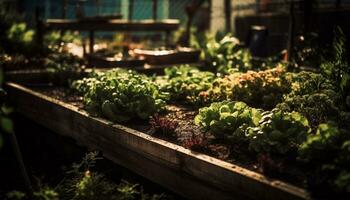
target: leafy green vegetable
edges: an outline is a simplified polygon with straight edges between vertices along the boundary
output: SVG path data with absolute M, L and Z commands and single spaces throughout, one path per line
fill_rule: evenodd
M 7 34 L 7 37 L 11 40 L 24 43 L 25 44 L 27 44 L 33 41 L 34 33 L 34 31 L 32 30 L 28 30 L 26 24 L 24 23 L 16 23 L 18 24 L 13 24 L 9 30 Z
M 318 178 L 327 177 L 326 183 L 321 184 L 327 184 L 335 188 L 339 191 L 345 191 L 350 192 L 350 180 L 349 176 L 350 172 L 349 170 L 350 162 L 350 134 L 349 130 L 340 129 L 333 123 L 328 123 L 326 124 L 320 124 L 317 130 L 317 133 L 313 135 L 309 135 L 306 141 L 300 146 L 299 151 L 299 158 L 312 168 L 314 173 Z
M 58 52 L 53 52 L 49 54 L 45 59 L 44 57 L 44 65 L 49 71 L 56 72 L 78 72 L 82 71 L 84 64 L 85 64 L 83 60 L 77 56 L 67 52 L 60 51 Z
M 231 70 L 236 71 L 240 71 L 245 72 L 252 68 L 251 61 L 251 57 L 250 52 L 246 49 L 239 45 L 239 40 L 234 37 L 230 34 L 226 34 L 222 39 L 218 39 L 214 37 L 207 37 L 201 46 L 201 48 L 203 51 L 204 59 L 208 65 L 212 67 L 214 72 L 215 71 L 219 73 L 226 74 Z
M 213 103 L 208 107 L 200 108 L 199 113 L 195 118 L 195 124 L 199 125 L 214 134 L 215 138 L 223 138 L 227 139 L 234 144 L 241 143 L 247 143 L 251 151 L 259 153 L 268 153 L 282 155 L 296 152 L 300 144 L 306 140 L 307 133 L 311 132 L 307 119 L 297 112 L 287 113 L 276 109 L 262 113 L 261 110 L 249 107 L 244 102 L 236 102 L 225 101 L 221 102 Z
M 78 43 L 81 39 L 79 35 L 77 35 L 77 33 L 69 31 L 65 31 L 63 34 L 59 31 L 52 31 L 44 35 L 44 44 L 50 48 L 50 49 L 54 49 L 56 50 L 62 46 L 62 44 L 70 43 L 74 42 Z
M 199 98 L 201 98 L 203 102 L 213 102 L 217 101 L 226 100 L 242 101 L 246 103 L 250 106 L 255 107 L 266 109 L 271 109 L 278 103 L 282 101 L 283 94 L 289 93 L 290 89 L 290 82 L 288 78 L 288 74 L 286 74 L 284 69 L 280 67 L 276 68 L 258 72 L 250 71 L 246 73 L 233 73 L 226 76 L 218 79 L 214 81 L 213 85 L 210 89 L 199 94 Z
M 326 124 L 320 124 L 317 130 L 317 133 L 313 135 L 309 135 L 306 141 L 300 146 L 299 152 L 300 158 L 312 164 L 326 163 L 333 162 L 337 154 L 339 153 L 345 142 L 350 140 L 350 134 L 344 130 L 340 130 L 336 125 L 332 123 Z
M 341 172 L 340 173 L 336 179 L 335 179 L 334 183 L 338 190 L 343 191 L 350 192 L 350 172 L 345 170 Z
M 42 53 L 42 49 L 37 44 L 34 39 L 35 34 L 34 30 L 28 29 L 26 24 L 23 22 L 19 22 L 21 23 L 15 23 L 10 26 L 6 32 L 6 37 L 2 40 L 4 40 L 2 44 L 0 44 L 4 48 L 5 52 L 11 55 L 20 55 L 22 54 L 28 56 L 28 58 L 33 57 L 37 57 Z
M 151 79 L 144 75 L 138 74 L 136 72 L 119 69 L 114 69 L 106 72 L 93 74 L 91 78 L 86 78 L 73 82 L 72 87 L 78 91 L 80 95 L 84 95 L 84 103 L 87 110 L 94 114 L 101 115 L 113 121 L 122 122 L 127 121 L 133 118 L 138 118 L 145 119 L 164 108 L 166 99 L 168 98 L 168 94 L 160 92 L 158 84 L 153 83 Z
M 323 73 L 327 78 L 331 80 L 336 87 L 337 91 L 340 91 L 340 93 L 344 99 L 347 99 L 350 95 L 350 69 L 346 51 L 345 36 L 342 30 L 338 27 L 335 31 L 335 37 L 333 43 L 333 47 L 334 57 L 330 59 L 321 65 L 321 68 Z M 349 103 L 348 106 L 350 107 Z
M 228 138 L 234 142 L 245 141 L 245 129 L 250 126 L 256 126 L 261 118 L 261 114 L 260 110 L 255 109 L 248 106 L 242 102 L 238 102 L 224 101 L 222 102 L 212 103 L 209 107 L 205 107 L 200 109 L 198 114 L 195 118 L 195 124 L 199 125 L 214 134 L 218 138 Z
M 184 66 L 167 68 L 165 70 L 165 77 L 162 79 L 158 79 L 158 83 L 162 86 L 162 91 L 168 92 L 171 96 L 171 100 L 178 101 L 185 101 L 191 104 L 196 104 L 198 100 L 198 94 L 202 91 L 209 89 L 215 77 L 214 73 L 203 71 L 201 71 L 194 67 L 190 67 L 189 65 L 182 65 Z
M 162 117 L 156 114 L 156 115 L 151 117 L 149 121 L 150 126 L 150 130 L 153 136 L 159 137 L 162 138 L 175 139 L 177 136 L 175 131 L 179 123 L 171 119 L 164 117 Z
M 283 102 L 277 105 L 278 108 L 288 112 L 294 111 L 299 112 L 305 116 L 309 120 L 310 124 L 313 128 L 317 127 L 319 123 L 324 123 L 330 120 L 338 121 L 340 119 L 344 120 L 344 116 L 341 111 L 345 109 L 342 105 L 341 97 L 337 91 L 336 93 L 336 88 L 333 83 L 320 74 L 309 72 L 301 72 L 299 73 L 293 74 L 293 78 L 292 89 L 290 93 L 284 96 Z
M 258 153 L 268 153 L 280 155 L 284 155 L 289 153 L 296 152 L 300 144 L 305 141 L 308 134 L 310 130 L 307 119 L 297 112 L 287 113 L 274 109 L 274 110 L 266 112 L 261 115 L 263 115 L 257 127 L 251 127 L 247 129 L 249 140 L 249 149 Z

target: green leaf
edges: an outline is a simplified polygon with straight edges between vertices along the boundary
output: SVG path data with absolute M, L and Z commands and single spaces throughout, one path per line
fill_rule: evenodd
M 1 117 L 0 119 L 0 123 L 1 127 L 5 132 L 9 133 L 13 133 L 13 123 L 11 119 L 7 117 Z

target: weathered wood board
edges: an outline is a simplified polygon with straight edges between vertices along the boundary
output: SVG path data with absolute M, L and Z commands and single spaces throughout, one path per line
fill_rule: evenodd
M 175 19 L 157 20 L 158 21 L 151 20 L 147 20 L 131 21 L 120 19 L 116 19 L 104 21 L 87 21 L 64 19 L 49 19 L 45 21 L 47 28 L 65 30 L 90 30 L 95 31 L 93 30 L 108 31 L 173 31 L 178 29 L 179 25 L 179 20 Z

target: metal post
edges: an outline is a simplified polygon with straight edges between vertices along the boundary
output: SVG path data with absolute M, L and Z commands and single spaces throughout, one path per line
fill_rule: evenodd
M 43 23 L 40 17 L 40 12 L 39 7 L 36 7 L 35 12 L 35 18 L 37 34 L 36 35 L 36 43 L 37 43 L 39 47 L 43 47 L 43 37 L 44 33 L 43 32 L 44 30 Z
M 12 147 L 16 158 L 18 162 L 21 174 L 24 180 L 24 183 L 27 191 L 30 197 L 32 197 L 33 193 L 33 190 L 31 182 L 24 163 L 22 155 L 20 151 L 18 143 L 17 138 L 14 131 L 11 133 L 9 133 Z
M 91 30 L 89 32 L 89 41 L 90 39 L 89 48 L 89 52 L 90 54 L 94 52 L 94 32 L 95 31 Z
M 67 0 L 62 0 L 62 9 L 61 18 L 64 19 L 66 18 L 66 13 L 67 7 L 66 9 L 67 5 Z
M 310 19 L 312 15 L 313 7 L 313 2 L 309 0 L 305 0 L 303 1 L 304 15 L 304 34 L 309 33 L 310 29 Z
M 225 0 L 224 4 L 225 8 L 225 24 L 226 32 L 230 32 L 231 30 L 231 0 Z
M 165 31 L 165 46 L 169 46 L 170 44 L 170 38 L 169 40 L 170 36 L 170 31 L 168 30 L 169 31 Z
M 133 16 L 133 10 L 134 4 L 134 0 L 130 0 L 129 3 L 129 15 L 128 19 L 131 20 L 132 20 Z
M 294 41 L 294 31 L 295 27 L 294 10 L 294 1 L 292 0 L 290 1 L 290 5 L 289 20 L 290 18 L 289 26 L 289 30 L 288 47 L 288 54 L 287 60 L 290 61 L 293 55 Z
M 153 0 L 153 20 L 157 20 L 157 5 L 158 1 L 157 0 Z
M 190 45 L 191 35 L 191 27 L 193 19 L 194 18 L 197 11 L 206 0 L 200 0 L 199 2 L 190 4 L 186 8 L 186 13 L 188 18 L 187 21 L 186 26 L 185 37 L 184 46 L 188 46 Z

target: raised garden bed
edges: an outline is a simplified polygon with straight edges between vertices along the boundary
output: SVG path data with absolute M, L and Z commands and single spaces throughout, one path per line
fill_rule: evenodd
M 135 56 L 144 59 L 148 64 L 157 65 L 171 64 L 188 63 L 197 63 L 199 60 L 200 51 L 198 50 L 193 49 L 189 48 L 177 48 L 179 49 L 171 50 L 150 50 L 138 49 L 134 49 L 133 52 Z
M 80 108 L 79 100 L 72 98 L 64 101 L 46 95 L 38 90 L 32 89 L 13 83 L 8 83 L 7 88 L 12 101 L 20 113 L 60 134 L 73 138 L 80 144 L 96 150 L 102 151 L 106 157 L 119 164 L 130 169 L 139 174 L 180 194 L 191 199 L 262 199 L 308 199 L 309 195 L 307 191 L 284 182 L 276 180 L 227 162 L 199 153 L 194 152 L 169 142 L 155 138 L 145 133 L 96 117 L 92 117 Z
M 126 58 L 109 56 L 105 56 L 98 54 L 87 54 L 86 57 L 88 62 L 88 66 L 94 67 L 97 68 L 110 68 L 117 67 L 130 68 L 141 67 L 145 64 L 145 60 L 144 59 L 132 58 Z
M 122 19 L 123 16 L 120 14 L 114 14 L 112 15 L 104 15 L 92 16 L 79 18 L 78 21 L 84 22 L 85 21 L 90 22 L 88 21 L 97 22 L 103 22 L 111 20 Z
M 67 85 L 67 79 L 78 79 L 86 76 L 92 70 L 88 69 L 87 69 L 81 72 L 71 73 L 73 72 L 52 72 L 45 69 L 25 69 L 27 70 L 22 70 L 10 71 L 6 72 L 5 75 L 6 81 L 12 82 L 33 84 L 35 85 L 46 84 L 50 84 L 50 83 L 58 85 Z

